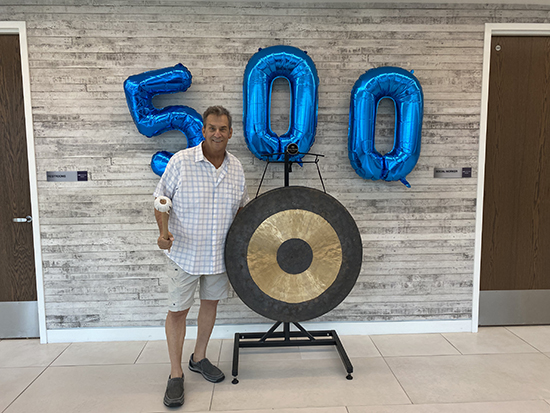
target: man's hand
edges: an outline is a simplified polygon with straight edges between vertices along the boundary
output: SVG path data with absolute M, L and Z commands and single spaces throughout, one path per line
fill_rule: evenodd
M 174 238 L 173 236 L 170 232 L 168 233 L 169 239 L 166 239 L 161 236 L 158 237 L 157 244 L 158 245 L 160 249 L 166 250 L 170 250 L 171 247 L 174 240 Z

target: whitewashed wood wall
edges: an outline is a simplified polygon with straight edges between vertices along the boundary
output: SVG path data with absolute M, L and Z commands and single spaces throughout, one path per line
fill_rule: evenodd
M 363 238 L 364 260 L 360 278 L 350 296 L 322 320 L 381 321 L 467 319 L 471 317 L 476 189 L 484 23 L 550 23 L 550 5 L 447 4 L 214 2 L 165 0 L 135 1 L 127 0 L 67 1 L 1 0 L 0 19 L 25 21 L 27 25 L 38 179 L 47 322 L 47 328 L 142 326 L 163 326 L 166 310 L 165 256 L 156 248 L 157 229 L 153 216 L 152 193 L 158 179 L 149 166 L 151 155 L 159 150 L 177 151 L 187 146 L 182 133 L 172 131 L 151 139 L 137 133 L 124 100 L 123 81 L 130 75 L 183 63 L 193 74 L 193 84 L 187 92 L 156 98 L 156 105 L 183 104 L 202 112 L 209 104 L 224 104 L 234 114 L 234 135 L 229 148 L 244 164 L 251 196 L 255 194 L 264 165 L 246 149 L 242 132 L 242 77 L 247 60 L 261 47 L 283 44 L 305 49 L 316 64 L 320 80 L 318 133 L 312 151 L 326 155 L 320 165 L 328 192 L 341 201 L 356 219 Z M 355 81 L 368 69 L 388 64 L 414 71 L 424 88 L 425 104 L 421 158 L 409 178 L 411 190 L 399 183 L 364 180 L 354 173 L 347 156 L 347 131 L 350 91 Z M 232 324 L 264 321 L 233 296 L 221 304 L 218 323 Z M 393 107 L 384 100 L 377 123 L 378 149 L 387 152 L 393 143 Z M 273 104 L 274 129 L 280 132 L 287 129 L 288 87 L 278 81 Z M 47 183 L 45 171 L 88 170 L 92 180 L 78 183 Z M 433 167 L 473 167 L 474 178 L 453 180 L 433 178 Z M 314 166 L 294 167 L 290 183 L 321 188 Z M 283 185 L 282 165 L 271 165 L 263 190 Z

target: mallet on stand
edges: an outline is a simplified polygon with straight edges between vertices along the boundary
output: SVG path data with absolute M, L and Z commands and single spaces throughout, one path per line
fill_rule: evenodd
M 169 235 L 168 226 L 169 212 L 172 205 L 171 201 L 168 197 L 160 196 L 155 199 L 154 205 L 155 209 L 161 212 L 161 237 L 168 240 L 170 238 Z

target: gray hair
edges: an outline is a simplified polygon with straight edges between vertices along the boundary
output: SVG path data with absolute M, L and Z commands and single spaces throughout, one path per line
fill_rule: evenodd
M 219 117 L 224 115 L 227 116 L 230 130 L 232 127 L 232 118 L 230 113 L 227 109 L 222 106 L 217 105 L 219 106 L 212 106 L 206 109 L 206 110 L 203 115 L 203 121 L 210 115 L 214 115 Z

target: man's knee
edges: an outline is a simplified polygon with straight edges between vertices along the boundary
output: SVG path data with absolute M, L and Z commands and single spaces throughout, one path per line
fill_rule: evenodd
M 201 307 L 203 306 L 205 307 L 216 308 L 219 302 L 219 300 L 213 300 L 201 299 L 200 302 Z
M 168 313 L 167 317 L 169 317 L 175 320 L 187 319 L 186 318 L 190 310 L 188 307 L 188 309 L 180 311 L 168 311 Z

